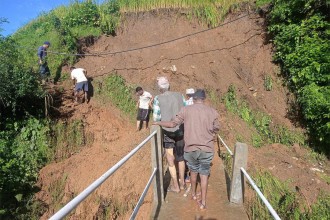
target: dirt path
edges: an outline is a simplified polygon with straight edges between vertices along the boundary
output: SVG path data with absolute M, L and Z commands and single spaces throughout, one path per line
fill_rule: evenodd
M 222 219 L 239 220 L 243 220 L 248 219 L 243 206 L 240 206 L 229 203 L 228 197 L 229 193 L 229 186 L 227 185 L 225 173 L 223 164 L 221 160 L 218 156 L 215 156 L 212 162 L 211 174 L 209 180 L 207 199 L 207 211 L 200 211 L 195 201 L 191 199 L 191 193 L 186 197 L 183 196 L 185 192 L 180 192 L 179 194 L 173 193 L 167 193 L 164 204 L 161 208 L 158 219 L 161 220 L 174 219 L 172 220 L 191 219 L 200 220 L 207 219 L 218 220 Z

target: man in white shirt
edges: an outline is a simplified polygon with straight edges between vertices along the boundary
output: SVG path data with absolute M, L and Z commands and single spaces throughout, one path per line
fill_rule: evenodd
M 85 100 L 87 104 L 89 100 L 88 99 L 88 80 L 86 76 L 87 75 L 87 71 L 85 69 L 81 68 L 70 67 L 71 73 L 71 79 L 73 80 L 74 86 L 74 92 L 75 102 L 78 102 L 78 93 L 81 91 L 85 92 L 84 93 L 84 100 Z
M 153 97 L 149 92 L 145 91 L 140 87 L 137 87 L 136 89 L 136 93 L 139 97 L 139 99 L 137 103 L 138 110 L 137 119 L 137 131 L 139 131 L 141 126 L 141 121 L 142 123 L 142 127 L 145 127 L 145 129 L 148 129 L 149 113 L 149 108 L 153 107 L 152 106 Z

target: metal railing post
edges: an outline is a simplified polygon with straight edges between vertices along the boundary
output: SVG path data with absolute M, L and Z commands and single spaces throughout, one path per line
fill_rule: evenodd
M 248 152 L 248 148 L 246 144 L 244 143 L 236 142 L 235 146 L 232 170 L 232 178 L 230 192 L 230 202 L 238 204 L 242 204 L 243 203 L 244 193 L 244 177 L 242 173 L 241 172 L 241 168 L 242 166 L 245 170 L 247 166 Z
M 163 170 L 162 149 L 162 132 L 161 127 L 156 125 L 152 125 L 151 128 L 151 133 L 157 130 L 157 134 L 152 138 L 151 143 L 151 151 L 152 165 L 152 169 L 157 168 L 156 174 L 155 178 L 153 182 L 153 198 L 154 196 L 153 209 L 151 214 L 151 218 L 154 219 L 157 215 L 162 204 L 164 200 L 164 195 L 163 174 Z

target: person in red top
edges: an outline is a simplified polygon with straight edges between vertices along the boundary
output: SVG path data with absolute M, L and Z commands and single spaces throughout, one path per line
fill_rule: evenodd
M 210 165 L 214 155 L 214 135 L 218 132 L 220 127 L 218 119 L 219 115 L 216 110 L 204 104 L 204 101 L 206 97 L 205 91 L 201 89 L 197 89 L 193 96 L 194 101 L 193 105 L 183 107 L 172 121 L 162 121 L 154 122 L 153 124 L 171 128 L 179 125 L 184 124 L 184 139 L 185 143 L 184 150 L 184 158 L 187 162 L 190 172 L 192 192 L 192 199 L 197 200 L 196 192 L 197 178 L 198 174 L 200 175 L 201 183 L 201 200 L 197 201 L 201 210 L 206 209 L 206 198 L 208 182 L 208 177 L 210 173 Z

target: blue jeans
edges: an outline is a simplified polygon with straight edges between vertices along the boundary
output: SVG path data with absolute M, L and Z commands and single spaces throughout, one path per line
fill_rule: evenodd
M 42 79 L 48 78 L 46 77 L 49 76 L 50 72 L 48 65 L 48 63 L 46 62 L 42 64 L 41 64 L 39 68 L 39 73 Z

